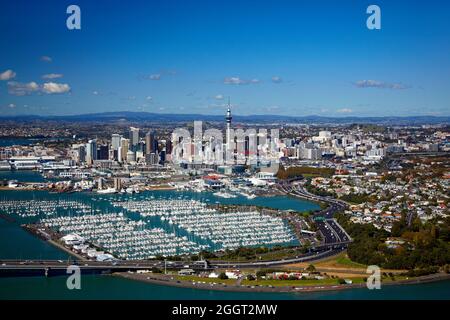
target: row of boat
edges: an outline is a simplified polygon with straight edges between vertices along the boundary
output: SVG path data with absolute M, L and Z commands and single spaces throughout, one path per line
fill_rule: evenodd
M 282 244 L 294 242 L 295 238 L 290 229 L 282 219 L 252 210 L 238 210 L 231 212 L 224 212 L 209 206 L 206 202 L 189 199 L 180 195 L 176 198 L 168 199 L 140 194 L 129 197 L 118 196 L 94 196 L 89 199 L 68 199 L 63 197 L 56 199 L 10 200 L 6 199 L 0 200 L 0 212 L 4 214 L 13 214 L 23 218 L 35 218 L 31 221 L 43 223 L 48 227 L 65 235 L 76 234 L 84 238 L 89 242 L 123 259 L 148 259 L 158 255 L 167 256 L 178 254 L 197 253 L 201 250 L 232 249 L 242 246 L 253 246 Z M 139 213 L 131 216 L 130 213 Z M 156 220 L 150 218 L 155 216 Z
M 22 218 L 29 218 L 41 216 L 52 216 L 57 214 L 60 210 L 65 212 L 92 213 L 92 207 L 82 202 L 78 201 L 63 199 L 57 200 L 6 200 L 0 201 L 0 211 L 4 214 L 14 214 Z
M 80 216 L 48 218 L 42 219 L 42 223 L 46 226 L 65 234 L 75 234 L 85 239 L 90 243 L 103 249 L 122 259 L 129 260 L 138 260 L 154 258 L 159 255 L 164 256 L 169 256 L 201 251 L 202 247 L 184 237 L 178 237 L 173 233 L 169 233 L 161 228 L 148 228 L 145 222 L 141 220 L 132 220 L 126 217 L 121 213 L 109 213 L 107 214 L 81 215 Z
M 129 211 L 139 213 L 143 218 L 159 216 L 161 220 L 174 225 L 204 240 L 210 241 L 224 249 L 233 249 L 242 246 L 273 245 L 278 244 L 289 243 L 295 240 L 295 238 L 291 231 L 281 218 L 263 214 L 257 211 L 246 211 L 222 212 L 213 208 L 209 207 L 204 203 L 194 200 L 142 200 L 140 201 L 135 201 L 113 202 L 113 206 L 119 207 Z

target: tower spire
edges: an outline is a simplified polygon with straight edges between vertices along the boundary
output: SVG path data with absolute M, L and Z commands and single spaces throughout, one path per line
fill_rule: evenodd
M 226 115 L 226 120 L 227 124 L 231 124 L 232 117 L 231 114 L 231 110 L 230 97 L 228 97 L 228 107 Z

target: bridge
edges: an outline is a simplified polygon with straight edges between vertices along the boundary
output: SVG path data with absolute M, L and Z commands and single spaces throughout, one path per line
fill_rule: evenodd
M 221 261 L 217 260 L 192 262 L 151 260 L 141 261 L 126 261 L 120 260 L 104 262 L 86 260 L 82 261 L 78 260 L 73 261 L 53 260 L 0 260 L 0 277 L 33 276 L 48 276 L 63 275 L 67 274 L 67 268 L 72 265 L 77 265 L 83 274 L 108 274 L 116 272 L 123 272 L 145 270 L 150 270 L 156 268 L 163 270 L 171 269 L 172 270 L 191 269 L 199 271 L 202 270 L 212 270 L 218 268 L 252 268 L 271 267 L 289 264 L 319 260 L 339 253 L 346 249 L 348 242 L 338 242 L 325 244 L 311 248 L 309 252 L 295 257 L 277 260 L 250 261 L 246 262 L 234 261 Z

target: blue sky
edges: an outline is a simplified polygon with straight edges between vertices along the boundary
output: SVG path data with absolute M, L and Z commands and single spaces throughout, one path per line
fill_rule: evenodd
M 22 114 L 74 114 L 123 110 L 165 113 L 187 113 L 222 114 L 229 95 L 236 114 L 330 115 L 335 116 L 450 115 L 450 1 L 381 1 L 377 0 L 307 1 L 184 0 L 138 1 L 48 1 L 5 0 L 0 2 L 0 112 L 5 115 Z M 366 26 L 366 9 L 372 3 L 381 7 L 382 30 L 368 30 Z M 67 30 L 66 25 L 66 7 L 75 3 L 81 7 L 81 30 Z

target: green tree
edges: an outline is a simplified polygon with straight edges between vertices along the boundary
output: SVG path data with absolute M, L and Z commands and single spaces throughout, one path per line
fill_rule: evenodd
M 219 279 L 223 280 L 228 279 L 228 276 L 224 273 L 226 272 L 221 272 L 218 277 Z
M 312 264 L 310 264 L 306 269 L 307 271 L 312 273 L 316 271 L 316 269 L 314 265 Z

